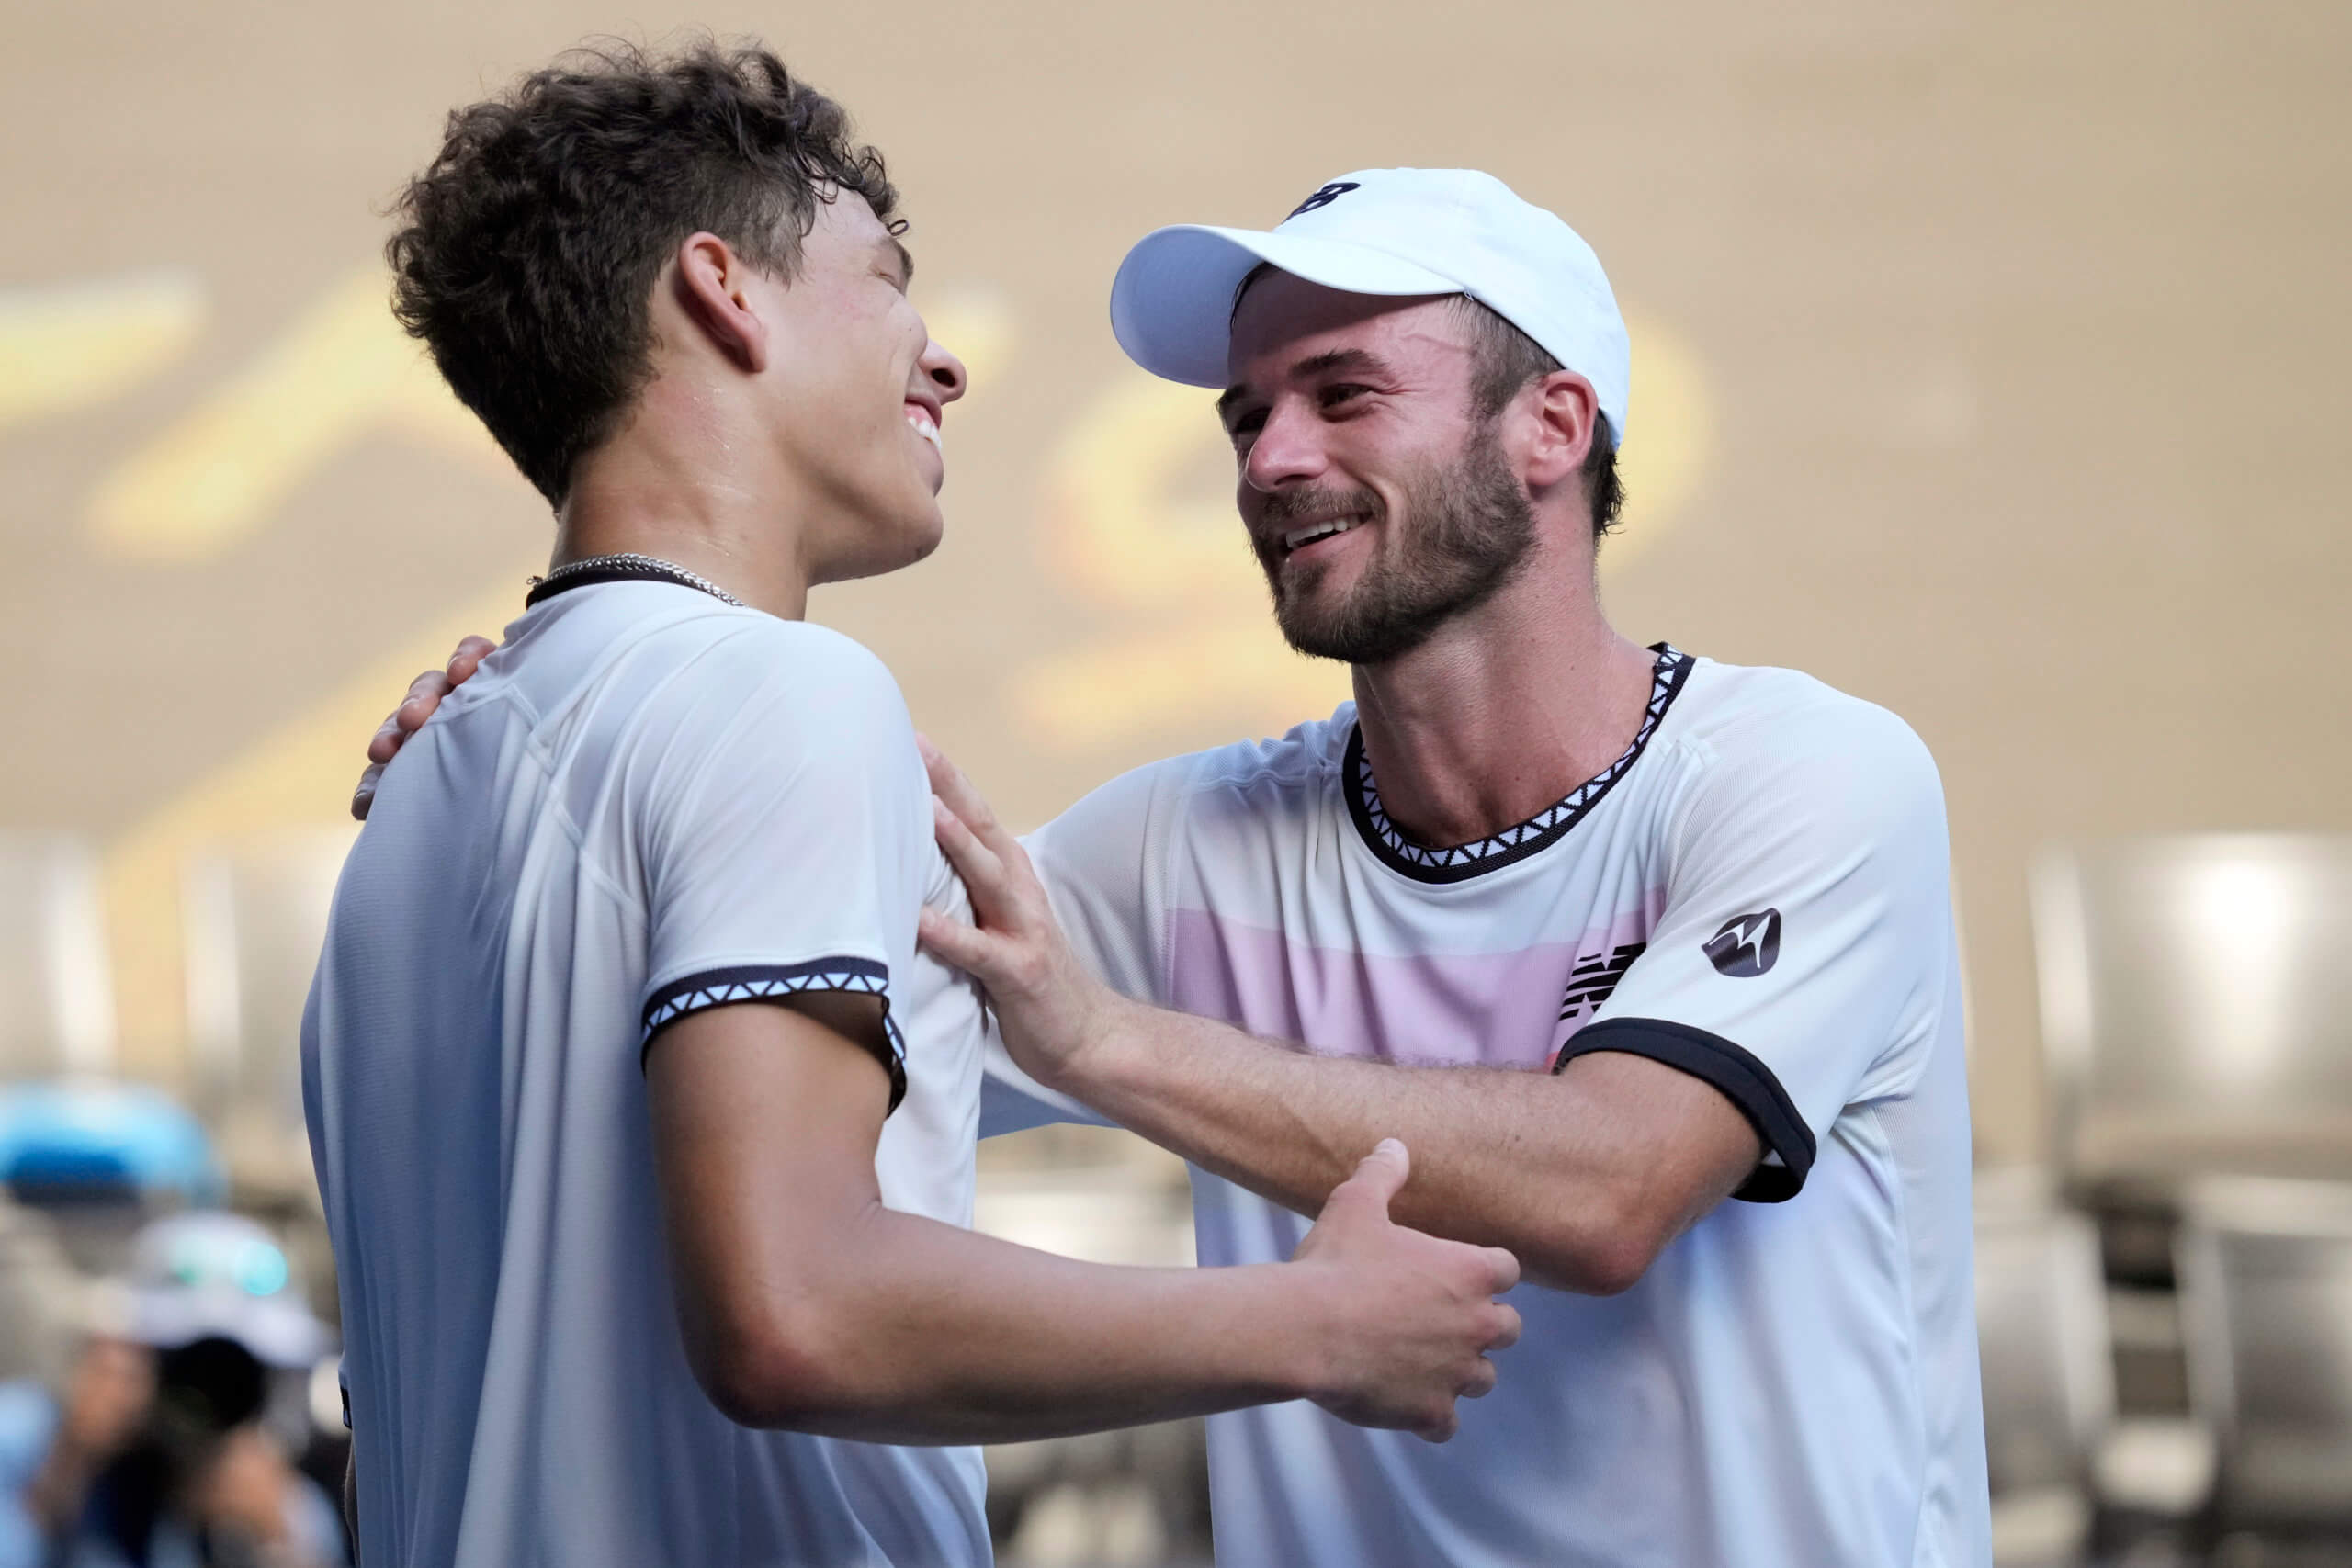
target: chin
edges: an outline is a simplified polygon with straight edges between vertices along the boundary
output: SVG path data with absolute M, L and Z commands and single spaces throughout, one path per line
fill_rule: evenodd
M 829 564 L 811 578 L 814 582 L 838 582 L 884 575 L 910 567 L 933 555 L 944 538 L 944 521 L 934 503 L 922 513 L 897 518 L 886 525 L 877 525 L 862 540 L 853 555 Z
M 936 551 L 944 539 L 944 521 L 935 519 L 932 526 L 916 536 L 912 543 L 912 552 L 902 564 L 912 565 L 926 559 Z

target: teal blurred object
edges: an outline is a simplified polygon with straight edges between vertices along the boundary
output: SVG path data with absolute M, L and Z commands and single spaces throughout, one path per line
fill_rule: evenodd
M 40 1205 L 102 1200 L 132 1200 L 144 1204 L 173 1200 L 193 1207 L 219 1204 L 225 1191 L 224 1177 L 209 1139 L 197 1119 L 177 1102 L 151 1089 L 96 1079 L 17 1085 L 0 1091 L 0 1178 L 17 1202 Z

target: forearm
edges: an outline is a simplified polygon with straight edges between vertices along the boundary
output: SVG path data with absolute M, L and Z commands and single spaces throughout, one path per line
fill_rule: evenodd
M 712 1008 L 671 1025 L 648 1060 L 649 1100 L 681 1332 L 695 1376 L 718 1408 L 741 1424 L 903 1443 L 1010 1440 L 1079 1432 L 1307 1396 L 1348 1419 L 1442 1438 L 1453 1428 L 1453 1399 L 1492 1384 L 1484 1352 L 1516 1337 L 1517 1317 L 1490 1300 L 1519 1278 L 1509 1256 L 1441 1242 L 1393 1224 L 1385 1206 L 1410 1169 L 1402 1145 L 1374 1152 L 1334 1194 L 1291 1263 L 1213 1270 L 1116 1269 L 1072 1262 L 885 1207 L 873 1169 L 885 1087 L 874 1055 L 797 1008 Z M 850 1002 L 823 1003 L 842 1024 L 857 1023 Z
M 839 1238 L 841 1265 L 807 1287 L 824 1295 L 822 1312 L 804 1314 L 792 1370 L 780 1372 L 771 1408 L 741 1413 L 768 1424 L 863 1440 L 907 1443 L 1006 1442 L 1164 1420 L 1316 1393 L 1325 1328 L 1305 1267 L 1275 1266 L 1210 1269 L 1117 1268 L 1080 1263 L 873 1205 Z
M 1114 1010 L 1103 1038 L 1073 1063 L 1058 1087 L 1138 1134 L 1268 1199 L 1309 1215 L 1378 1138 L 1395 1135 L 1414 1151 L 1413 1178 L 1392 1206 L 1397 1221 L 1453 1239 L 1507 1247 L 1518 1255 L 1529 1278 L 1566 1290 L 1608 1292 L 1632 1282 L 1662 1240 L 1645 1193 L 1660 1157 L 1597 1110 L 1581 1071 L 1562 1076 L 1487 1068 L 1418 1067 L 1313 1055 L 1261 1040 L 1214 1020 L 1128 1003 Z M 1697 1214 L 1664 1221 L 1670 1235 Z

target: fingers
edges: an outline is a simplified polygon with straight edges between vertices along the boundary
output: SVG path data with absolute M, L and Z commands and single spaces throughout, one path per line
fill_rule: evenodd
M 945 803 L 950 810 L 982 839 L 991 843 L 1004 836 L 989 805 L 961 771 L 925 737 L 919 734 L 917 738 L 934 795 Z
M 1498 1382 L 1498 1372 L 1492 1362 L 1483 1356 L 1476 1360 L 1468 1380 L 1458 1391 L 1458 1397 L 1472 1399 L 1482 1398 L 1491 1392 Z
M 399 728 L 397 709 L 393 715 L 390 715 L 371 738 L 366 751 L 368 761 L 379 766 L 389 761 L 405 739 L 405 735 Z
M 1514 1255 L 1505 1248 L 1488 1247 L 1481 1249 L 1488 1264 L 1491 1273 L 1490 1294 L 1502 1294 L 1512 1289 L 1520 1282 L 1521 1271 L 1520 1263 Z
M 489 638 L 476 635 L 468 635 L 459 642 L 447 667 L 447 680 L 451 686 L 462 683 L 476 672 L 483 658 L 496 649 L 497 645 Z
M 370 764 L 356 786 L 350 808 L 355 818 L 366 820 L 384 766 L 398 753 L 409 737 L 420 729 L 456 685 L 475 673 L 482 659 L 497 646 L 484 637 L 469 637 L 460 641 L 446 671 L 423 671 L 413 681 L 403 699 L 371 737 L 365 752 Z
M 1332 1195 L 1336 1201 L 1342 1191 L 1356 1194 L 1356 1201 L 1371 1202 L 1385 1217 L 1389 1204 L 1409 1176 L 1409 1156 L 1405 1145 L 1396 1138 L 1385 1138 L 1362 1160 L 1346 1183 Z
M 976 973 L 988 953 L 985 936 L 975 928 L 926 907 L 919 910 L 918 935 L 920 944 L 943 962 L 970 973 Z
M 430 671 L 422 674 L 413 682 L 405 698 L 394 713 L 393 719 L 403 735 L 415 733 L 436 710 L 442 701 L 454 687 L 447 675 L 442 671 Z
M 1442 1420 L 1426 1423 L 1414 1428 L 1414 1435 L 1431 1444 L 1442 1444 L 1451 1439 L 1458 1430 L 1458 1416 L 1450 1403 Z
M 385 769 L 383 762 L 375 762 L 363 773 L 355 790 L 349 808 L 354 818 L 364 822 L 368 817 L 377 785 Z
M 984 919 L 1000 911 L 1003 879 L 1001 859 L 982 841 L 944 797 L 933 795 L 934 831 L 937 842 L 965 883 L 978 912 Z
M 1521 1315 L 1516 1309 L 1503 1303 L 1495 1303 L 1498 1316 L 1496 1326 L 1487 1345 L 1488 1350 L 1507 1349 L 1518 1342 L 1523 1326 Z

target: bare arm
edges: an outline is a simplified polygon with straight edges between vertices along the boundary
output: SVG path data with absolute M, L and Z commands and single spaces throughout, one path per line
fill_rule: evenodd
M 1393 1207 L 1400 1222 L 1458 1240 L 1507 1247 L 1524 1259 L 1531 1279 L 1577 1292 L 1611 1294 L 1636 1282 L 1661 1249 L 1738 1186 L 1761 1155 L 1758 1136 L 1739 1111 L 1709 1084 L 1634 1055 L 1599 1053 L 1574 1060 L 1560 1076 L 1480 1068 L 1414 1067 L 1295 1053 L 1216 1021 L 1119 1001 L 1113 1026 L 1076 1059 L 1057 1087 L 1134 1131 L 1284 1206 L 1310 1214 L 1386 1128 L 1415 1148 L 1416 1179 Z
M 1406 1174 L 1402 1148 L 1387 1147 L 1338 1193 L 1293 1264 L 1218 1269 L 1116 1269 L 1075 1263 L 883 1207 L 872 1168 L 888 1089 L 875 1057 L 847 1038 L 880 1027 L 872 999 L 841 996 L 716 1009 L 688 1017 L 655 1038 L 646 1065 L 656 1153 L 688 1359 L 712 1399 L 735 1420 L 868 1440 L 904 1442 L 998 1441 L 1089 1430 L 1306 1395 L 1349 1418 L 1442 1438 L 1453 1430 L 1455 1396 L 1485 1393 L 1494 1372 L 1480 1352 L 1516 1337 L 1517 1314 L 1489 1298 L 1517 1278 L 1507 1256 L 1442 1242 L 1389 1224 L 1384 1202 Z
M 1394 1132 L 1414 1149 L 1415 1179 L 1395 1206 L 1404 1222 L 1454 1239 L 1510 1248 L 1535 1280 L 1570 1290 L 1609 1294 L 1636 1282 L 1663 1247 L 1736 1189 L 1761 1157 L 1761 1142 L 1745 1116 L 1715 1089 L 1667 1065 L 1605 1051 L 1577 1058 L 1558 1076 L 1488 1069 L 1409 1066 L 1305 1055 L 1216 1021 L 1145 1006 L 1112 993 L 1083 968 L 1062 936 L 1028 856 L 951 763 L 928 748 L 941 840 L 971 892 L 979 929 L 924 912 L 924 943 L 982 979 L 997 1007 L 1006 1044 L 1024 1070 L 1135 1131 L 1275 1201 L 1310 1214 L 1376 1139 Z

